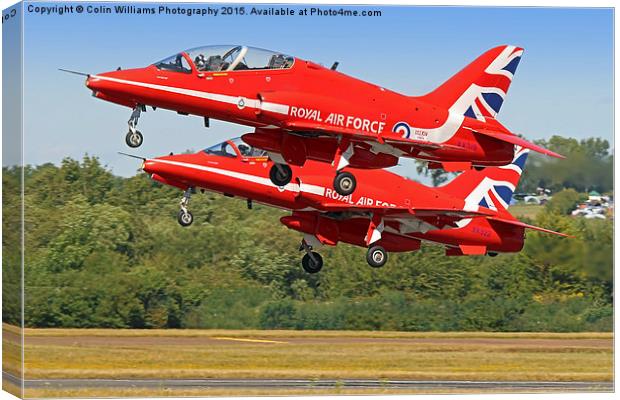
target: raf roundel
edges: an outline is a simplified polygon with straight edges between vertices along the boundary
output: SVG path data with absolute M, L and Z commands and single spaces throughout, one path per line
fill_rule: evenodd
M 393 132 L 398 133 L 404 138 L 409 138 L 411 133 L 411 129 L 409 125 L 405 122 L 402 122 L 402 121 L 395 124 L 392 130 Z

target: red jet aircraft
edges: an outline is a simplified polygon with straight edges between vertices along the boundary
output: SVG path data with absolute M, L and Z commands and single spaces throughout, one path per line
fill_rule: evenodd
M 136 128 L 141 111 L 146 111 L 146 105 L 204 117 L 206 127 L 212 118 L 255 127 L 254 132 L 245 135 L 243 139 L 254 147 L 264 149 L 275 163 L 270 174 L 271 181 L 278 186 L 286 186 L 293 177 L 291 166 L 303 166 L 308 159 L 332 164 L 333 186 L 338 193 L 345 196 L 354 192 L 357 183 L 351 169 L 379 169 L 396 165 L 400 157 L 413 157 L 429 161 L 429 168 L 443 168 L 450 171 L 506 165 L 512 161 L 515 145 L 557 157 L 561 156 L 527 141 L 512 133 L 495 119 L 505 97 L 523 52 L 522 47 L 502 46 L 489 50 L 432 92 L 418 97 L 406 96 L 335 71 L 337 63 L 329 69 L 315 63 L 276 52 L 244 46 L 208 46 L 184 51 L 144 68 L 112 71 L 87 77 L 86 84 L 95 97 L 132 108 L 126 142 L 131 148 L 140 146 L 144 138 Z
M 180 225 L 187 226 L 193 222 L 193 215 L 187 210 L 191 193 L 198 188 L 247 199 L 250 209 L 253 201 L 291 211 L 291 215 L 284 216 L 279 220 L 289 228 L 304 233 L 300 248 L 307 253 L 302 260 L 303 269 L 310 273 L 317 273 L 324 265 L 321 256 L 313 250 L 322 245 L 333 245 L 343 242 L 368 248 L 367 261 L 372 267 L 382 267 L 387 260 L 388 252 L 418 251 L 422 241 L 445 245 L 447 255 L 484 255 L 495 256 L 499 252 L 519 252 L 524 245 L 524 230 L 528 228 L 564 236 L 566 235 L 523 223 L 515 219 L 507 210 L 527 157 L 528 149 L 517 148 L 511 164 L 487 168 L 482 171 L 468 170 L 443 187 L 432 188 L 384 170 L 354 170 L 362 179 L 355 193 L 343 197 L 332 189 L 329 175 L 330 165 L 310 160 L 302 167 L 292 166 L 293 180 L 284 186 L 275 186 L 268 176 L 273 163 L 262 150 L 255 149 L 241 139 L 227 141 L 194 154 L 171 155 L 152 159 L 143 159 L 142 169 L 158 182 L 174 186 L 184 191 L 178 218 Z

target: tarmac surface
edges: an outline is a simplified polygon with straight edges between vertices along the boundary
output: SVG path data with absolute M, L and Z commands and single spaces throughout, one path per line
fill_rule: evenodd
M 26 389 L 82 389 L 87 388 L 152 389 L 208 389 L 215 388 L 238 389 L 330 389 L 335 388 L 358 389 L 382 389 L 425 390 L 469 390 L 519 392 L 613 392 L 613 382 L 574 382 L 546 381 L 453 381 L 439 380 L 435 381 L 415 380 L 376 380 L 354 379 L 333 380 L 325 379 L 314 380 L 310 379 L 27 379 L 23 382 Z M 13 375 L 3 372 L 3 379 L 15 385 L 20 386 L 21 380 Z

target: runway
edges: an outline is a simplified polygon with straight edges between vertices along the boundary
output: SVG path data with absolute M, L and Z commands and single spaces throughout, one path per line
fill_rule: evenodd
M 98 388 L 147 389 L 151 388 L 164 389 L 210 389 L 214 388 L 237 389 L 332 389 L 336 388 L 357 389 L 372 389 L 413 390 L 417 391 L 426 390 L 468 390 L 518 392 L 613 392 L 613 382 L 572 382 L 550 381 L 458 381 L 436 380 L 391 380 L 345 379 L 341 380 L 321 379 L 317 380 L 309 379 L 25 379 L 25 389 L 73 389 Z M 15 385 L 20 385 L 20 379 L 13 375 L 3 372 L 3 378 Z

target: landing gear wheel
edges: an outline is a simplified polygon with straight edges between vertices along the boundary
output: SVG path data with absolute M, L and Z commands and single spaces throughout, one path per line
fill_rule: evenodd
M 388 255 L 386 251 L 383 247 L 376 245 L 378 246 L 373 246 L 369 248 L 366 258 L 369 265 L 374 268 L 379 268 L 385 265 L 388 259 Z
M 179 224 L 184 227 L 190 226 L 193 222 L 193 215 L 190 211 L 180 210 L 178 214 L 178 218 L 177 219 Z
M 482 171 L 486 168 L 483 166 L 474 166 L 473 168 L 477 171 Z
M 495 257 L 499 254 L 496 252 L 489 252 L 486 254 L 490 257 Z
M 281 187 L 287 185 L 292 179 L 292 171 L 289 165 L 285 164 L 275 164 L 271 167 L 269 176 L 272 183 L 277 186 Z
M 337 193 L 343 196 L 347 196 L 351 194 L 355 191 L 356 185 L 356 179 L 352 173 L 346 172 L 341 172 L 336 175 L 333 184 L 334 188 Z
M 125 141 L 126 139 L 126 143 L 129 147 L 136 148 L 141 146 L 143 142 L 143 136 L 140 131 L 134 130 L 136 131 L 129 131 L 126 136 Z
M 315 252 L 311 252 L 312 256 L 311 258 L 310 254 L 305 254 L 302 259 L 302 266 L 304 270 L 308 273 L 312 274 L 317 273 L 322 269 L 323 265 L 323 260 L 319 253 Z

